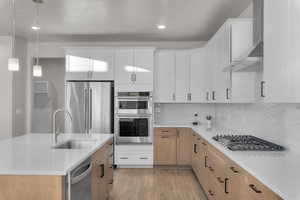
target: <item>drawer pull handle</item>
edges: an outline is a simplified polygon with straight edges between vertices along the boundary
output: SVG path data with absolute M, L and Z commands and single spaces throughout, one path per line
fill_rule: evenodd
M 220 183 L 224 183 L 224 182 L 219 176 L 217 179 L 219 182 Z
M 207 165 L 207 156 L 205 156 L 205 159 L 204 164 L 205 168 L 209 167 Z
M 225 178 L 225 186 L 224 184 L 225 189 L 225 193 L 228 194 L 229 193 L 228 190 L 228 183 L 229 179 L 227 178 Z
M 239 173 L 240 172 L 233 167 L 230 167 L 231 171 L 235 173 Z
M 140 157 L 141 160 L 147 160 L 149 158 L 145 157 Z
M 166 139 L 170 137 L 168 136 L 161 136 L 162 139 Z
M 209 192 L 210 196 L 214 196 L 214 194 L 210 189 Z
M 120 159 L 124 160 L 128 159 L 128 157 L 120 157 Z
M 197 144 L 194 144 L 194 153 L 197 154 Z
M 160 132 L 164 133 L 168 133 L 170 131 L 166 130 L 164 130 Z
M 104 164 L 101 164 L 99 167 L 102 169 L 100 170 L 101 172 L 100 178 L 103 178 L 105 176 L 104 167 L 105 169 Z
M 214 172 L 214 169 L 210 166 L 208 167 L 211 172 Z
M 202 145 L 206 146 L 207 144 L 203 142 L 202 141 Z
M 250 184 L 249 186 L 254 192 L 258 193 L 262 193 L 262 191 L 256 188 L 254 184 Z
M 202 139 L 201 138 L 197 138 L 198 141 Z

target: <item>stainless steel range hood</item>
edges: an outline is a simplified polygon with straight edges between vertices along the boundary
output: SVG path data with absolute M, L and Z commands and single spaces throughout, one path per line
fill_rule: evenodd
M 256 70 L 258 66 L 262 66 L 263 60 L 263 35 L 264 31 L 263 29 L 264 25 L 264 21 L 263 17 L 264 13 L 264 0 L 253 0 L 253 44 L 240 60 L 240 61 L 235 63 L 231 66 L 231 70 L 234 71 L 249 70 L 249 68 L 254 67 L 253 69 Z

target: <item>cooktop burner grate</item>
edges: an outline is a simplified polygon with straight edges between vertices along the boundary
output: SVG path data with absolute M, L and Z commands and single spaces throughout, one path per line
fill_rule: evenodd
M 247 135 L 218 135 L 213 137 L 213 139 L 227 147 L 229 149 L 233 151 L 283 151 L 286 149 L 285 148 L 281 146 L 256 137 L 255 136 Z

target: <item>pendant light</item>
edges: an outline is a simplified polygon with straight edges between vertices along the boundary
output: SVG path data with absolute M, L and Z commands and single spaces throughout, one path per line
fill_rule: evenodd
M 8 60 L 8 70 L 11 71 L 19 71 L 19 59 L 15 57 L 15 44 L 16 26 L 15 28 L 16 24 L 15 5 L 15 0 L 11 0 L 11 19 L 12 37 L 12 44 L 11 46 L 12 50 L 12 54 L 10 58 Z
M 41 77 L 42 75 L 42 67 L 39 63 L 39 36 L 40 32 L 39 15 L 39 5 L 43 3 L 43 1 L 41 0 L 33 0 L 33 1 L 36 5 L 36 16 L 34 26 L 33 24 L 32 28 L 36 33 L 36 55 L 35 64 L 33 66 L 33 76 L 36 77 Z

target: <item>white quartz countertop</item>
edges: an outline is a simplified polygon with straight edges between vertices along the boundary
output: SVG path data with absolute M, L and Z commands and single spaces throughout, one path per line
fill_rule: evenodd
M 293 153 L 287 149 L 286 151 L 282 152 L 274 152 L 248 151 L 244 152 L 240 151 L 231 151 L 211 138 L 221 132 L 225 134 L 224 130 L 206 130 L 205 126 L 200 126 L 194 127 L 190 125 L 182 126 L 184 125 L 174 126 L 171 124 L 164 124 L 162 125 L 155 125 L 155 127 L 190 127 L 197 133 L 233 161 L 252 175 L 280 196 L 285 200 L 300 200 L 300 159 L 300 155 Z
M 91 156 L 95 152 L 104 145 L 107 141 L 114 136 L 111 134 L 94 134 L 90 135 L 80 134 L 61 134 L 58 138 L 59 144 L 70 139 L 83 140 L 91 139 L 96 142 L 90 148 L 82 149 L 56 149 L 52 148 L 52 134 L 28 134 L 26 135 L 10 139 L 0 140 L 0 175 L 65 175 L 79 164 Z

